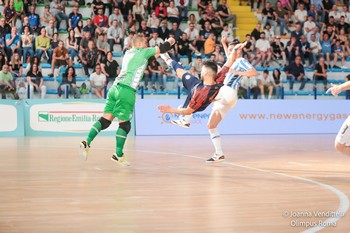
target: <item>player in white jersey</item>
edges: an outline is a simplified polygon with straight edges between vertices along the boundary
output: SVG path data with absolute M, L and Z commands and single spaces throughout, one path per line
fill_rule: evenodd
M 335 142 L 335 146 L 336 150 L 342 153 L 342 154 L 350 156 L 350 115 L 345 121 L 341 127 L 336 137 Z M 336 96 L 343 91 L 348 90 L 350 90 L 350 81 L 348 81 L 340 85 L 330 84 L 333 86 L 332 87 L 328 89 L 326 93 L 332 92 L 331 93 L 335 96 Z
M 226 115 L 230 109 L 231 109 L 236 105 L 237 101 L 237 85 L 236 85 L 243 75 L 249 77 L 258 75 L 257 71 L 251 66 L 251 64 L 244 59 L 241 58 L 242 54 L 242 50 L 246 44 L 244 43 L 235 46 L 231 54 L 226 56 L 232 60 L 231 67 L 236 68 L 232 74 L 228 75 L 225 79 L 224 84 L 220 89 L 213 102 L 213 108 L 207 125 L 213 144 L 215 148 L 215 153 L 212 157 L 207 160 L 207 162 L 215 162 L 224 160 L 223 152 L 221 146 L 221 141 L 219 131 L 217 130 L 217 126 Z M 192 112 L 188 110 L 189 106 L 185 106 L 180 109 L 175 109 L 165 105 L 163 105 L 158 107 L 161 112 L 165 112 L 174 113 L 179 112 L 189 116 L 189 119 L 185 119 L 175 120 L 171 123 L 187 128 L 188 128 L 190 123 L 185 120 L 189 120 Z

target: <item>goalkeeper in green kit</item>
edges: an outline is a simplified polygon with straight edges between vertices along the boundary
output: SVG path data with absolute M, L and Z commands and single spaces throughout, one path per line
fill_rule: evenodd
M 123 148 L 128 134 L 131 128 L 131 124 L 130 121 L 133 115 L 133 112 L 136 99 L 136 91 L 144 75 L 144 71 L 147 67 L 149 58 L 153 56 L 158 57 L 161 53 L 165 53 L 170 50 L 175 41 L 173 38 L 168 39 L 166 42 L 156 47 L 144 48 L 147 43 L 147 39 L 142 36 L 138 35 L 133 38 L 132 43 L 133 47 L 125 53 L 122 64 L 122 69 L 110 90 L 109 90 L 102 117 L 93 124 L 86 139 L 80 143 L 81 156 L 85 159 L 87 158 L 91 143 L 100 131 L 108 128 L 114 118 L 117 118 L 119 122 L 119 127 L 116 133 L 116 149 L 111 159 L 116 162 L 122 165 L 130 165 L 123 154 Z

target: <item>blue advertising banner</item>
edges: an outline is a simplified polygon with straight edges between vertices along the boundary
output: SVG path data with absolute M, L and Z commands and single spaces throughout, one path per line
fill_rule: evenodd
M 221 134 L 295 134 L 336 133 L 350 113 L 350 102 L 345 100 L 281 100 L 239 100 L 236 106 L 227 115 L 220 124 L 218 128 Z M 136 135 L 203 135 L 208 133 L 207 129 L 207 125 L 210 115 L 212 106 L 209 106 L 205 111 L 193 114 L 190 128 L 186 129 L 170 124 L 170 120 L 180 118 L 175 114 L 162 114 L 157 110 L 157 106 L 163 104 L 167 104 L 174 107 L 180 106 L 184 100 L 154 100 L 156 99 L 149 100 L 137 100 L 135 116 L 136 127 Z
M 15 136 L 24 136 L 24 118 L 23 105 L 23 101 L 19 100 L 1 100 L 0 103 L 0 137 Z

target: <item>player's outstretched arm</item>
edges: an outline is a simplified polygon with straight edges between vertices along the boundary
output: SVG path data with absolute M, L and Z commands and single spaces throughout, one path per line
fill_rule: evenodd
M 338 85 L 331 83 L 331 87 L 325 92 L 327 93 L 331 92 L 333 96 L 337 96 L 340 93 L 345 90 L 350 90 L 350 81 L 348 81 L 340 85 Z
M 175 42 L 176 42 L 174 38 L 168 38 L 166 41 L 158 46 L 156 46 L 156 52 L 155 56 L 156 58 L 162 54 L 168 52 L 170 49 L 171 51 L 171 46 L 175 44 Z
M 191 115 L 194 111 L 195 110 L 189 107 L 183 108 L 172 108 L 171 106 L 167 105 L 160 105 L 157 107 L 160 112 L 165 113 L 171 113 L 183 115 Z
M 225 54 L 226 57 L 229 57 L 229 54 L 227 44 L 227 40 L 226 36 L 223 36 L 221 40 L 221 41 Z

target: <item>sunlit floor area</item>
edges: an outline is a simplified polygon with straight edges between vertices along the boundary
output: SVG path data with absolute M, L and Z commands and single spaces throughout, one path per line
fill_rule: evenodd
M 132 166 L 122 167 L 110 160 L 115 144 L 115 137 L 97 137 L 92 145 L 91 152 L 87 161 L 82 159 L 78 152 L 80 137 L 40 137 L 0 138 L 0 232 L 9 233 L 17 232 L 34 233 L 78 233 L 82 232 L 115 233 L 161 232 L 230 233 L 251 233 L 328 232 L 350 233 L 349 197 L 350 193 L 350 158 L 336 152 L 333 146 L 335 135 L 278 135 L 260 136 L 243 135 L 231 136 L 221 135 L 226 161 L 213 164 L 204 163 L 214 152 L 209 136 L 145 137 L 129 137 L 125 149 L 125 155 Z

